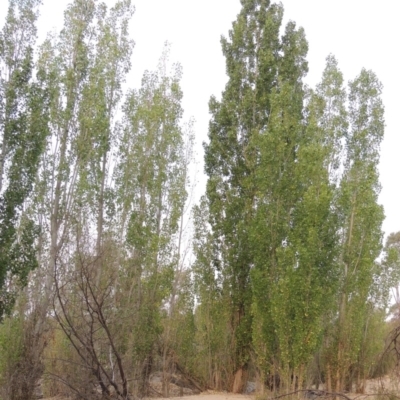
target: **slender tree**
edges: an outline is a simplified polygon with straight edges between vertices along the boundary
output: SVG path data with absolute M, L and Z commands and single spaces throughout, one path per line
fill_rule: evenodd
M 212 96 L 209 105 L 212 116 L 209 129 L 209 143 L 205 145 L 205 171 L 208 176 L 207 194 L 210 211 L 210 223 L 213 233 L 214 250 L 213 263 L 215 271 L 221 271 L 223 295 L 227 300 L 230 311 L 229 321 L 230 339 L 232 374 L 226 383 L 233 392 L 241 392 L 245 381 L 251 346 L 251 311 L 252 293 L 250 283 L 250 271 L 253 261 L 248 229 L 253 216 L 254 197 L 255 197 L 252 173 L 257 156 L 250 146 L 252 136 L 267 125 L 271 106 L 270 93 L 276 84 L 281 45 L 279 34 L 282 16 L 282 8 L 267 1 L 250 1 L 242 1 L 242 9 L 229 35 L 229 39 L 222 38 L 223 53 L 226 58 L 227 72 L 229 79 L 220 102 Z
M 340 222 L 338 216 L 338 203 L 339 193 L 338 189 L 343 173 L 343 166 L 345 158 L 343 142 L 347 136 L 348 126 L 348 114 L 346 106 L 347 96 L 343 75 L 334 56 L 330 55 L 326 60 L 326 65 L 321 82 L 317 85 L 315 101 L 320 104 L 316 112 L 309 114 L 313 119 L 309 121 L 310 126 L 314 125 L 320 131 L 319 136 L 325 152 L 325 157 L 321 170 L 328 172 L 328 178 L 331 184 L 331 205 L 334 216 L 334 231 L 331 235 L 336 238 L 334 254 L 330 269 L 324 272 L 330 275 L 331 281 L 323 286 L 325 300 L 324 315 L 322 323 L 324 331 L 324 341 L 321 348 L 329 347 L 333 336 L 331 323 L 335 319 L 336 309 L 336 300 L 339 282 L 340 270 L 337 264 L 337 259 L 340 253 L 339 248 L 338 233 L 340 229 Z M 330 388 L 331 367 L 329 359 L 322 350 L 326 361 L 324 365 L 328 385 Z
M 55 287 L 54 314 L 73 351 L 66 358 L 66 362 L 73 360 L 80 362 L 83 377 L 87 377 L 94 386 L 99 385 L 103 394 L 109 394 L 109 384 L 121 396 L 128 397 L 127 378 L 118 344 L 117 325 L 108 310 L 115 298 L 110 295 L 110 285 L 115 283 L 118 271 L 115 231 L 111 229 L 113 213 L 110 178 L 111 150 L 116 147 L 115 114 L 122 95 L 122 83 L 130 67 L 130 59 L 133 43 L 129 38 L 128 24 L 134 10 L 129 0 L 118 1 L 110 10 L 102 3 L 76 1 L 70 4 L 65 14 L 65 28 L 54 45 L 49 39 L 42 48 L 42 59 L 48 71 L 48 83 L 53 95 L 53 105 L 51 118 L 52 136 L 43 165 L 41 178 L 48 207 L 44 207 L 44 219 L 49 224 L 50 230 L 48 261 L 48 275 L 54 279 L 47 281 L 46 292 Z M 81 394 L 84 386 L 78 378 L 65 381 Z
M 116 172 L 117 208 L 121 242 L 126 251 L 121 272 L 121 304 L 125 309 L 130 311 L 133 324 L 127 326 L 126 337 L 132 352 L 132 360 L 135 370 L 139 370 L 140 392 L 146 393 L 149 376 L 156 353 L 156 342 L 162 331 L 161 308 L 174 292 L 173 285 L 175 271 L 179 275 L 179 268 L 181 235 L 179 228 L 187 195 L 186 189 L 187 177 L 187 159 L 184 149 L 183 131 L 181 126 L 182 110 L 181 106 L 182 92 L 180 88 L 181 70 L 179 65 L 174 66 L 172 74 L 168 74 L 168 47 L 165 47 L 157 72 L 145 72 L 141 89 L 128 94 L 123 110 L 124 114 L 123 126 L 121 132 L 118 166 Z M 164 343 L 161 350 L 163 362 L 163 389 L 165 395 L 168 391 L 168 344 Z
M 196 258 L 192 268 L 194 279 L 194 289 L 199 303 L 196 308 L 195 313 L 196 334 L 195 338 L 196 358 L 196 364 L 193 368 L 194 372 L 205 385 L 216 390 L 227 388 L 234 372 L 231 353 L 234 349 L 232 345 L 232 333 L 229 328 L 230 322 L 230 315 L 229 298 L 223 295 L 221 288 L 222 280 L 222 274 L 215 267 L 213 235 L 210 229 L 209 207 L 205 196 L 203 196 L 193 212 L 194 218 L 194 225 L 193 250 Z
M 36 81 L 33 77 L 34 69 L 33 55 L 36 38 L 36 22 L 40 0 L 10 1 L 9 7 L 4 27 L 0 34 L 0 319 L 12 307 L 18 287 L 26 285 L 29 272 L 37 266 L 35 250 L 35 239 L 37 235 L 37 227 L 35 221 L 23 211 L 27 208 L 27 202 L 33 186 L 40 156 L 44 149 L 44 145 L 47 134 L 46 122 L 47 95 L 42 84 L 43 76 L 38 75 Z
M 234 377 L 231 382 L 233 391 L 240 392 L 245 381 L 252 342 L 252 314 L 256 317 L 253 322 L 255 343 L 260 362 L 268 370 L 281 368 L 266 359 L 281 351 L 279 357 L 286 360 L 286 365 L 293 364 L 288 353 L 293 350 L 283 343 L 293 342 L 294 331 L 288 334 L 287 325 L 292 318 L 289 303 L 289 270 L 295 270 L 298 255 L 292 226 L 300 214 L 294 212 L 311 183 L 307 178 L 307 151 L 300 148 L 303 144 L 309 146 L 311 130 L 305 132 L 303 104 L 305 94 L 302 79 L 307 71 L 306 55 L 308 46 L 302 29 L 296 29 L 294 22 L 288 23 L 284 35 L 280 37 L 283 8 L 267 1 L 242 1 L 242 10 L 230 33 L 230 40 L 222 39 L 223 51 L 226 58 L 229 80 L 220 102 L 211 98 L 210 107 L 212 115 L 209 134 L 210 142 L 205 147 L 206 172 L 209 176 L 207 191 L 210 209 L 210 222 L 213 232 L 215 269 L 221 271 L 223 293 L 229 300 L 231 309 L 230 328 L 232 332 Z M 274 333 L 281 328 L 282 337 L 278 339 Z M 330 203 L 324 199 L 325 209 Z M 323 210 L 318 218 L 325 217 Z M 288 313 L 282 318 L 283 309 Z M 268 351 L 264 351 L 268 341 Z M 274 319 L 279 325 L 273 325 Z
M 323 326 L 322 317 L 329 308 L 337 277 L 334 267 L 336 244 L 336 224 L 333 210 L 334 188 L 330 182 L 329 167 L 334 157 L 334 137 L 330 140 L 324 125 L 320 123 L 327 105 L 321 96 L 310 91 L 307 98 L 301 79 L 306 71 L 304 58 L 306 46 L 302 30 L 296 31 L 290 23 L 282 40 L 284 52 L 278 86 L 271 96 L 271 114 L 265 130 L 256 137 L 254 142 L 259 150 L 259 165 L 255 167 L 256 187 L 256 210 L 252 234 L 255 261 L 252 277 L 254 292 L 253 315 L 253 338 L 262 371 L 272 389 L 285 388 L 290 389 L 303 384 L 307 366 L 318 346 Z M 303 104 L 307 101 L 307 109 Z
M 381 227 L 384 216 L 382 207 L 378 203 L 378 196 L 380 189 L 377 168 L 379 161 L 379 149 L 384 133 L 384 111 L 381 98 L 382 85 L 372 71 L 362 70 L 359 76 L 349 84 L 349 132 L 346 138 L 346 156 L 343 177 L 341 181 L 338 210 L 340 221 L 340 247 L 339 264 L 341 285 L 339 291 L 335 365 L 336 369 L 332 378 L 335 390 L 342 390 L 352 384 L 349 369 L 356 359 L 362 344 L 362 334 L 368 315 L 369 300 L 374 288 L 374 278 L 377 274 L 377 265 L 376 260 L 381 251 L 382 232 Z

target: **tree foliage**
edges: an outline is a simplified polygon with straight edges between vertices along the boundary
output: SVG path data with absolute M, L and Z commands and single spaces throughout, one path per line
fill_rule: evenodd
M 0 320 L 0 368 L 1 396 L 15 400 L 33 398 L 36 381 L 43 376 L 45 395 L 127 399 L 152 395 L 172 396 L 173 383 L 185 390 L 200 391 L 206 388 L 243 392 L 248 381 L 256 381 L 259 391 L 286 392 L 324 383 L 326 390 L 365 390 L 365 379 L 383 374 L 396 361 L 385 353 L 378 364 L 383 348 L 397 350 L 398 327 L 393 330 L 389 346 L 383 339 L 397 322 L 387 320 L 391 289 L 399 287 L 399 233 L 390 234 L 382 247 L 384 211 L 378 200 L 380 189 L 378 166 L 385 125 L 381 83 L 373 72 L 365 69 L 347 85 L 334 55 L 328 55 L 321 82 L 313 89 L 306 85 L 308 43 L 304 31 L 291 20 L 283 27 L 283 6 L 268 0 L 241 0 L 241 9 L 227 37 L 221 39 L 228 80 L 220 99 L 213 96 L 209 101 L 210 121 L 204 163 L 207 180 L 206 192 L 190 212 L 193 186 L 194 120 L 183 123 L 182 66 L 169 63 L 169 44 L 165 46 L 156 70 L 145 72 L 139 88 L 125 88 L 129 71 L 135 66 L 129 28 L 134 9 L 131 0 L 116 0 L 111 8 L 101 1 L 71 0 L 64 13 L 64 27 L 35 48 L 39 0 L 10 0 L 8 14 L 0 36 Z M 394 319 L 398 313 L 398 303 L 391 309 Z
M 43 83 L 43 75 L 40 70 L 34 79 L 34 48 L 36 36 L 36 23 L 40 0 L 10 2 L 5 24 L 0 35 L 0 199 L 0 318 L 12 308 L 17 291 L 17 287 L 26 285 L 29 272 L 38 266 L 35 254 L 35 239 L 37 235 L 37 222 L 25 212 L 34 183 L 39 161 L 47 136 L 46 121 L 46 110 L 48 106 L 48 95 Z

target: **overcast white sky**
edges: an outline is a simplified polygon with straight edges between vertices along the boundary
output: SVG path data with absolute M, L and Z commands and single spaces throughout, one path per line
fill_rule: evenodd
M 313 87 L 319 80 L 328 54 L 333 53 L 337 58 L 346 80 L 353 79 L 363 67 L 375 71 L 384 85 L 383 101 L 386 109 L 386 135 L 382 146 L 380 172 L 382 187 L 380 202 L 384 205 L 386 216 L 383 228 L 386 234 L 400 230 L 400 138 L 396 115 L 399 115 L 400 73 L 397 49 L 400 36 L 400 25 L 398 21 L 400 3 L 393 0 L 382 0 L 378 3 L 374 0 L 283 0 L 285 11 L 285 21 L 292 19 L 305 29 L 310 48 L 308 58 L 310 71 L 306 81 Z M 133 68 L 127 86 L 138 88 L 144 69 L 155 69 L 165 41 L 169 41 L 172 46 L 171 61 L 182 63 L 184 75 L 182 83 L 184 94 L 183 105 L 186 119 L 192 116 L 197 120 L 195 128 L 198 144 L 207 139 L 208 116 L 208 101 L 211 94 L 219 96 L 226 82 L 225 65 L 220 46 L 220 35 L 226 35 L 240 8 L 240 0 L 132 0 L 136 7 L 136 12 L 133 18 L 131 32 L 136 44 L 133 56 Z M 62 28 L 64 9 L 69 0 L 44 0 L 39 21 L 39 41 L 43 40 L 48 30 Z M 0 0 L 0 25 L 2 27 L 9 0 Z M 105 0 L 111 6 L 114 0 Z

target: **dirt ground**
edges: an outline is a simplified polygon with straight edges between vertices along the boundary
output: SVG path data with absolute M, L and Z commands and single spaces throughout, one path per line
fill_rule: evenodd
M 243 395 L 227 393 L 212 393 L 206 392 L 196 395 L 187 396 L 179 397 L 172 397 L 169 399 L 180 400 L 246 400 L 254 398 L 254 396 L 252 395 Z M 150 400 L 164 400 L 166 399 L 160 398 L 153 398 Z
M 226 393 L 208 393 L 206 392 L 198 395 L 194 395 L 179 397 L 170 397 L 170 399 L 179 400 L 248 400 L 254 398 L 254 396 L 248 395 L 241 395 Z M 53 397 L 51 398 L 46 398 L 42 400 L 67 400 L 69 399 L 58 397 Z M 149 398 L 149 400 L 166 400 L 163 398 L 156 398 L 152 397 L 154 398 Z
M 388 376 L 376 379 L 366 380 L 365 393 L 363 394 L 353 392 L 351 393 L 346 393 L 346 396 L 352 399 L 362 400 L 373 399 L 374 397 L 369 396 L 389 391 L 393 393 L 400 394 L 400 376 L 396 375 Z M 192 395 L 188 395 L 181 397 L 177 396 L 175 397 L 171 396 L 170 399 L 177 400 L 247 400 L 251 399 L 253 400 L 257 397 L 254 393 L 241 395 L 222 392 L 207 391 L 200 394 Z M 162 398 L 158 397 L 154 397 L 147 400 L 165 400 Z M 320 389 L 323 390 L 322 386 Z
M 346 393 L 346 396 L 352 399 L 363 400 L 372 399 L 375 397 L 369 397 L 372 395 L 389 391 L 392 393 L 400 393 L 400 376 L 387 376 L 382 378 L 367 380 L 365 388 L 365 394 L 353 393 Z M 235 394 L 224 392 L 207 391 L 199 394 L 195 394 L 183 393 L 183 397 L 178 395 L 180 388 L 170 384 L 170 393 L 171 395 L 169 399 L 176 400 L 254 400 L 256 396 L 254 393 L 248 394 Z M 46 398 L 42 400 L 67 400 L 69 399 L 58 397 L 51 398 Z M 163 397 L 151 397 L 146 400 L 165 400 Z M 320 390 L 324 390 L 321 386 Z
M 375 394 L 385 392 L 389 392 L 393 393 L 400 394 L 400 376 L 397 372 L 396 374 L 394 374 L 375 379 L 370 379 L 366 381 L 365 390 L 365 394 Z M 356 397 L 362 398 L 362 395 L 358 394 L 357 393 Z M 352 397 L 354 396 L 349 396 Z

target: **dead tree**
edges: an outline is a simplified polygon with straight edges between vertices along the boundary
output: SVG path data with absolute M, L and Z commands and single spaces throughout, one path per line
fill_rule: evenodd
M 111 273 L 101 285 L 97 285 L 98 277 L 96 270 L 98 259 L 88 259 L 79 253 L 76 269 L 71 278 L 62 283 L 55 269 L 55 281 L 54 314 L 58 323 L 80 360 L 80 368 L 92 377 L 91 381 L 85 383 L 85 388 L 79 387 L 66 379 L 66 384 L 82 398 L 88 398 L 87 387 L 91 385 L 91 397 L 95 392 L 105 398 L 116 398 L 120 400 L 129 400 L 130 396 L 128 392 L 128 381 L 123 362 L 122 356 L 117 346 L 115 334 L 112 328 L 113 320 L 112 316 L 118 311 L 112 308 L 112 299 L 114 278 Z

